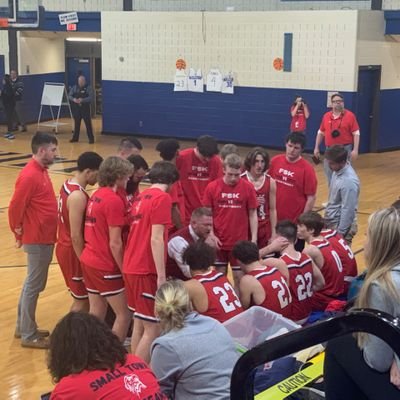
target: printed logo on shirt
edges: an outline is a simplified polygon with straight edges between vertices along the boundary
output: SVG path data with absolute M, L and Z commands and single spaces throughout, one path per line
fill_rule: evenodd
M 242 208 L 243 204 L 243 202 L 240 198 L 240 193 L 221 193 L 221 198 L 218 202 L 218 207 L 221 208 Z
M 124 377 L 124 380 L 125 388 L 132 393 L 138 395 L 142 392 L 143 389 L 146 389 L 147 386 L 142 382 L 141 382 L 139 378 L 136 374 L 132 374 Z
M 266 218 L 265 206 L 266 202 L 265 195 L 264 193 L 260 194 L 257 194 L 257 199 L 258 203 L 257 214 L 259 219 L 261 220 L 265 220 Z
M 188 179 L 190 180 L 207 181 L 209 180 L 208 166 L 204 166 L 192 165 L 191 170 L 188 175 Z
M 291 186 L 291 187 L 295 186 L 295 175 L 294 171 L 287 170 L 283 168 L 280 168 L 278 171 L 278 175 L 276 178 L 277 182 L 281 183 L 287 186 Z

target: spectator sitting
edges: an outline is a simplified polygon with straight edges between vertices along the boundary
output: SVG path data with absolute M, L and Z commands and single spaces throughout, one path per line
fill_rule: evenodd
M 158 382 L 149 367 L 139 358 L 131 354 L 127 354 L 125 349 L 118 339 L 105 324 L 90 314 L 70 312 L 56 326 L 51 336 L 48 361 L 48 367 L 53 379 L 57 384 L 51 395 L 50 400 L 68 400 L 83 399 L 87 400 L 104 399 L 141 399 L 156 398 L 161 400 L 166 398 L 160 391 Z
M 230 400 L 230 379 L 233 367 L 238 357 L 233 341 L 226 329 L 218 321 L 192 311 L 188 292 L 181 281 L 173 280 L 165 283 L 157 290 L 155 302 L 155 311 L 159 318 L 164 334 L 154 341 L 151 350 L 151 364 L 160 383 L 160 387 L 169 398 L 180 400 L 194 399 L 199 400 Z

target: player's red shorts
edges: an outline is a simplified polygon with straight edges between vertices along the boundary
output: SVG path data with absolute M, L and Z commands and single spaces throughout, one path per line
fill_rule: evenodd
M 155 296 L 157 289 L 157 275 L 155 274 L 142 275 L 128 274 L 124 274 L 124 279 L 126 287 L 126 291 L 128 306 L 129 309 L 134 312 L 135 319 L 136 318 L 151 322 L 158 322 L 158 320 L 155 316 L 154 310 L 155 304 Z
M 215 267 L 218 268 L 218 267 L 222 267 L 227 268 L 228 264 L 229 263 L 233 271 L 239 271 L 241 270 L 240 265 L 237 259 L 233 257 L 232 252 L 232 250 L 221 250 L 221 249 L 217 251 L 217 255 L 215 263 Z
M 118 294 L 125 290 L 124 280 L 123 282 L 122 274 L 118 268 L 113 271 L 108 271 L 102 270 L 95 268 L 82 264 L 82 269 L 83 273 L 84 283 L 88 293 L 92 294 L 96 294 L 100 295 L 104 297 L 111 296 Z
M 65 281 L 67 287 L 74 298 L 80 300 L 88 298 L 88 294 L 83 281 L 83 275 L 81 265 L 79 260 L 72 246 L 65 246 L 57 243 L 56 250 L 56 256 Z
M 269 221 L 267 223 L 259 224 L 258 228 L 257 237 L 257 244 L 259 248 L 262 248 L 268 245 L 269 240 L 271 237 L 271 227 Z

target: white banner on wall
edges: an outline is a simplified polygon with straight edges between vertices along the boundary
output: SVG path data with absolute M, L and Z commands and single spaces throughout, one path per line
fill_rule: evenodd
M 185 72 L 185 70 L 181 70 L 177 69 L 176 72 L 174 80 L 174 91 L 187 91 L 188 89 L 188 81 L 187 76 Z
M 79 20 L 77 12 L 69 12 L 71 13 L 58 14 L 60 25 L 65 25 L 79 22 Z
M 223 74 L 222 83 L 222 88 L 221 92 L 225 94 L 234 94 L 234 78 L 233 71 L 232 73 L 231 71 L 224 75 Z
M 222 88 L 222 75 L 219 69 L 215 68 L 212 68 L 207 75 L 206 87 L 207 91 L 216 92 L 221 92 Z
M 203 93 L 204 91 L 204 81 L 201 69 L 195 70 L 194 68 L 190 68 L 189 72 L 188 81 L 188 90 L 192 92 Z

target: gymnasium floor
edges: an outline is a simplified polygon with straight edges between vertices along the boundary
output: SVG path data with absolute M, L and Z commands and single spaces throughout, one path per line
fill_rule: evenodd
M 0 346 L 2 350 L 0 356 L 0 399 L 23 400 L 39 399 L 41 394 L 52 390 L 52 383 L 46 368 L 46 352 L 41 350 L 21 348 L 19 341 L 13 337 L 15 325 L 17 304 L 25 273 L 26 260 L 23 251 L 14 247 L 13 235 L 9 231 L 7 219 L 7 209 L 17 175 L 23 166 L 30 158 L 30 142 L 32 133 L 36 131 L 36 125 L 32 125 L 26 133 L 17 133 L 15 140 L 9 141 L 0 137 L 0 239 L 3 244 L 0 250 Z M 400 166 L 400 151 L 388 153 L 361 155 L 355 164 L 362 185 L 358 217 L 359 225 L 359 232 L 354 241 L 353 248 L 357 255 L 360 271 L 364 265 L 362 250 L 368 215 L 377 208 L 389 205 L 399 197 L 398 181 Z M 84 128 L 81 134 L 81 143 L 70 144 L 70 128 L 68 124 L 58 133 L 60 161 L 51 167 L 50 172 L 56 193 L 65 179 L 71 175 L 71 167 L 74 167 L 77 156 L 84 151 L 91 150 L 96 151 L 104 157 L 115 154 L 120 136 L 102 136 L 97 134 L 95 145 L 88 145 Z M 65 288 L 55 257 L 49 271 L 47 287 L 40 297 L 37 310 L 37 318 L 40 328 L 51 330 L 57 321 L 68 311 L 70 304 L 70 297 Z M 150 165 L 158 159 L 158 154 L 153 150 L 159 139 L 140 139 L 144 146 L 143 155 Z M 321 165 L 316 167 L 319 181 L 316 209 L 320 209 L 319 205 L 327 199 L 327 188 Z M 101 120 L 94 120 L 95 132 L 101 132 Z M 194 141 L 185 141 L 181 143 L 182 148 L 193 146 Z M 240 146 L 240 153 L 245 155 L 249 147 Z M 275 155 L 276 151 L 271 151 L 269 155 Z

